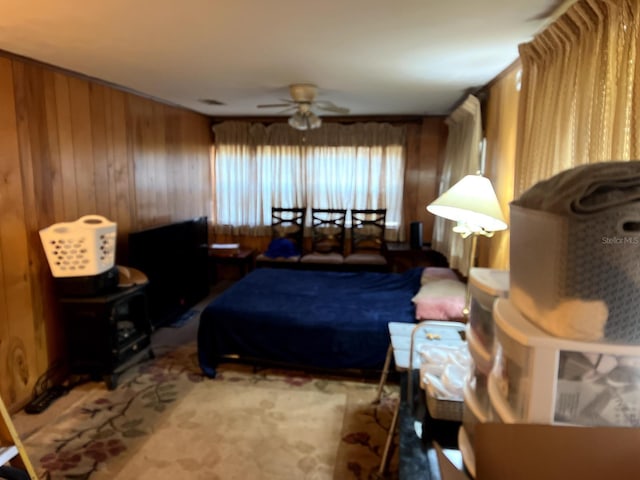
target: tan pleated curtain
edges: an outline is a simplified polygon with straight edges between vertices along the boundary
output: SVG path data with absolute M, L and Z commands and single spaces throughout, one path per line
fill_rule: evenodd
M 481 112 L 480 103 L 476 97 L 469 95 L 466 99 L 447 119 L 448 133 L 444 165 L 439 188 L 439 196 L 443 193 L 466 175 L 478 173 L 480 166 L 480 146 L 482 138 Z M 469 269 L 469 255 L 472 242 L 451 231 L 456 223 L 437 216 L 434 221 L 434 226 L 432 238 L 432 248 L 443 254 L 448 258 L 450 266 L 466 276 Z
M 636 160 L 640 158 L 640 135 L 638 131 L 640 104 L 640 60 L 639 56 L 640 4 L 638 0 L 583 0 L 576 3 L 531 42 L 520 46 L 520 54 L 523 70 L 519 117 L 519 129 L 514 191 L 516 197 L 537 182 L 568 168 L 583 164 L 614 160 Z
M 483 116 L 486 118 L 485 133 L 487 140 L 487 150 L 485 170 L 485 175 L 490 178 L 495 189 L 505 219 L 509 222 L 509 204 L 513 199 L 513 187 L 516 158 L 516 147 L 518 136 L 518 106 L 520 95 L 519 89 L 521 74 L 521 62 L 515 62 L 501 77 L 498 81 L 489 86 L 488 98 Z M 478 242 L 478 265 L 499 269 L 509 269 L 510 251 L 510 230 L 505 230 L 494 234 L 491 238 L 479 237 Z

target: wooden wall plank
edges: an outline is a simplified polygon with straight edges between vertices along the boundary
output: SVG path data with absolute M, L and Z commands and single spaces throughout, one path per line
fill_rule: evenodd
M 183 112 L 181 124 L 182 131 L 181 136 L 187 141 L 181 143 L 182 155 L 189 159 L 189 180 L 194 189 L 194 196 L 190 197 L 195 199 L 199 202 L 194 205 L 189 205 L 189 210 L 193 210 L 200 211 L 210 216 L 212 197 L 212 181 L 206 182 L 199 181 L 203 178 L 212 179 L 211 172 L 211 159 L 210 157 L 211 147 L 204 150 L 196 147 L 199 145 L 206 144 L 211 145 L 213 141 L 213 137 L 210 124 L 208 123 L 199 122 L 197 117 L 191 116 L 186 116 Z
M 172 217 L 175 219 L 183 219 L 187 217 L 188 213 L 188 206 L 185 198 L 181 198 L 181 179 L 191 180 L 189 176 L 189 167 L 190 159 L 186 151 L 182 149 L 180 139 L 181 131 L 180 127 L 181 123 L 181 119 L 179 115 L 168 107 L 165 108 L 164 123 L 164 136 L 165 150 L 167 157 L 166 183 L 169 197 L 178 199 L 173 206 Z M 179 162 L 175 160 L 184 154 L 185 162 Z
M 19 142 L 16 133 L 18 126 L 18 114 L 15 107 L 17 98 L 14 88 L 14 76 L 12 61 L 0 58 L 0 113 L 0 280 L 1 284 L 0 299 L 0 375 L 0 393 L 7 404 L 13 405 L 30 394 L 38 373 L 37 368 L 36 351 L 38 342 L 34 326 L 29 268 L 29 256 L 25 215 L 24 193 L 22 185 Z
M 121 263 L 125 264 L 128 256 L 126 241 L 128 232 L 132 230 L 136 223 L 135 209 L 130 207 L 135 204 L 135 186 L 133 180 L 133 166 L 130 167 L 131 160 L 129 156 L 125 102 L 125 93 L 111 89 L 106 91 L 106 102 L 107 128 L 109 132 L 110 155 L 109 159 L 111 163 L 109 183 L 109 194 L 111 210 L 111 218 L 118 218 L 118 235 L 117 250 Z
M 17 119 L 17 135 L 20 151 L 20 163 L 23 193 L 24 225 L 26 232 L 26 246 L 28 254 L 31 295 L 31 312 L 33 320 L 33 336 L 31 340 L 35 350 L 35 359 L 29 358 L 29 366 L 33 375 L 29 382 L 35 383 L 38 376 L 46 370 L 50 362 L 50 355 L 59 355 L 60 348 L 49 349 L 61 335 L 57 332 L 53 335 L 47 337 L 47 331 L 56 326 L 50 313 L 52 303 L 54 299 L 51 280 L 38 232 L 42 227 L 54 222 L 52 203 L 54 195 L 50 183 L 52 173 L 48 141 L 44 103 L 43 80 L 43 69 L 32 63 L 13 61 L 14 83 Z
M 446 132 L 445 117 L 425 117 L 421 125 L 407 124 L 407 161 L 405 173 L 404 214 L 406 222 L 405 226 L 407 242 L 409 238 L 409 226 L 411 222 L 423 222 L 423 242 L 431 242 L 434 220 L 432 215 L 426 211 L 426 206 L 438 196 L 438 189 L 446 144 Z
M 111 214 L 111 208 L 109 194 L 109 170 L 112 166 L 109 160 L 111 145 L 108 140 L 109 133 L 107 129 L 106 114 L 106 106 L 105 91 L 108 87 L 96 84 L 89 84 L 89 106 L 89 111 L 91 130 L 91 158 L 93 166 L 93 180 L 95 187 L 95 209 L 92 213 L 104 216 L 109 219 L 113 218 Z
M 89 83 L 82 79 L 69 77 L 69 93 L 71 121 L 71 138 L 73 146 L 74 165 L 77 185 L 76 194 L 78 204 L 77 209 L 79 216 L 97 213 L 95 166 L 93 159 L 92 128 L 90 109 Z
M 76 219 L 80 216 L 79 212 L 78 191 L 75 163 L 75 158 L 72 133 L 73 129 L 71 117 L 71 104 L 69 88 L 69 77 L 60 73 L 55 72 L 53 73 L 56 102 L 56 112 L 58 144 L 60 158 L 61 180 L 61 193 L 63 200 L 63 212 L 62 221 L 72 221 Z
M 426 210 L 426 206 L 438 196 L 439 185 L 444 163 L 447 134 L 447 128 L 445 123 L 446 117 L 425 117 L 422 125 L 421 146 L 420 150 L 423 161 L 419 170 L 419 198 L 416 204 L 415 218 L 423 223 L 423 234 L 425 242 L 431 242 L 435 217 Z
M 144 157 L 153 163 L 148 167 L 154 170 L 155 175 L 154 188 L 152 189 L 154 199 L 153 206 L 154 218 L 163 219 L 168 222 L 176 220 L 170 207 L 168 191 L 169 187 L 168 183 L 169 169 L 171 163 L 171 159 L 167 149 L 165 131 L 165 106 L 149 100 L 146 102 L 150 104 L 151 115 L 150 144 L 158 147 L 150 149 L 151 154 Z M 174 195 L 173 200 L 180 201 Z
M 154 158 L 151 128 L 152 113 L 150 103 L 144 99 L 136 97 L 129 97 L 128 101 L 130 120 L 130 132 L 132 144 L 132 160 L 134 167 L 134 176 L 136 196 L 136 210 L 138 214 L 138 228 L 143 228 L 162 222 L 154 217 L 154 186 L 157 180 L 154 165 Z
M 59 141 L 56 91 L 55 80 L 53 73 L 49 71 L 43 71 L 43 88 L 46 131 L 44 133 L 47 139 L 49 164 L 48 167 L 50 175 L 49 180 L 51 187 L 51 212 L 52 218 L 64 218 L 64 207 L 63 184 Z
M 403 233 L 401 240 L 409 242 L 410 238 L 410 222 L 417 221 L 416 214 L 416 206 L 419 201 L 419 172 L 422 161 L 421 154 L 421 144 L 420 139 L 422 130 L 420 125 L 410 124 L 406 126 L 406 157 L 404 187 L 403 210 L 403 216 L 405 223 L 402 227 Z

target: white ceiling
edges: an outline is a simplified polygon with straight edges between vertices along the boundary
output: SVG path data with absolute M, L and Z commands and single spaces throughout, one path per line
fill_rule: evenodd
M 561 0 L 93 0 L 0 0 L 0 49 L 15 53 L 97 78 L 213 116 L 271 116 L 280 113 L 280 109 L 256 109 L 257 104 L 274 103 L 289 97 L 288 84 L 308 81 L 319 86 L 318 98 L 349 108 L 352 115 L 422 115 L 445 114 L 468 92 L 487 83 L 517 58 L 517 44 L 531 40 Z M 216 99 L 225 106 L 206 106 L 199 99 Z

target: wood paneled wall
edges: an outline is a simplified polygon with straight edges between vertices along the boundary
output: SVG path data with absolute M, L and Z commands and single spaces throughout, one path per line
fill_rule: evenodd
M 64 332 L 53 289 L 53 281 L 37 231 L 54 223 L 74 220 L 88 213 L 102 215 L 118 224 L 117 263 L 126 264 L 126 239 L 129 232 L 151 226 L 209 214 L 211 197 L 209 160 L 211 140 L 210 122 L 207 117 L 24 59 L 0 53 L 0 376 L 0 394 L 12 411 L 29 400 L 35 383 L 51 364 L 64 357 Z
M 426 206 L 438 196 L 439 183 L 444 161 L 447 135 L 446 117 L 425 117 L 421 125 L 407 125 L 407 161 L 405 173 L 405 185 L 403 202 L 406 238 L 409 242 L 409 223 L 414 222 L 423 222 L 423 242 L 431 243 L 434 220 L 434 216 L 426 210 Z

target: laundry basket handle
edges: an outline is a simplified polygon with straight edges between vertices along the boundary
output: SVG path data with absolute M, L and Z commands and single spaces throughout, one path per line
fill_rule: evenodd
M 87 224 L 94 225 L 105 223 L 110 223 L 108 219 L 102 216 L 93 214 L 89 214 L 81 217 L 76 221 L 79 223 L 83 223 Z

